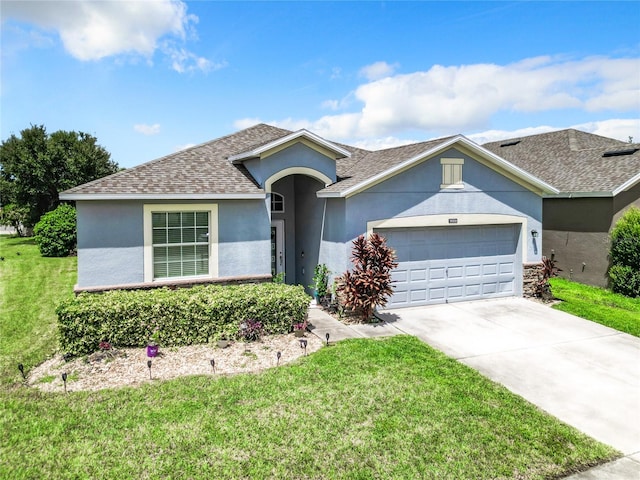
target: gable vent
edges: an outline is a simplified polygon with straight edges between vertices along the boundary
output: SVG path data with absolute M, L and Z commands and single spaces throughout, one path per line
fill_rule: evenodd
M 520 143 L 522 141 L 520 140 L 515 140 L 517 141 L 512 141 L 500 144 L 500 147 L 507 147 L 516 145 Z
M 605 157 L 620 156 L 631 155 L 640 150 L 639 148 L 628 148 L 630 149 L 617 150 L 613 150 L 605 152 L 602 156 Z

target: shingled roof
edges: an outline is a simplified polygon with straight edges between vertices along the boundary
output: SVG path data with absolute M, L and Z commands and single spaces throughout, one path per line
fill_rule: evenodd
M 260 124 L 224 137 L 186 149 L 71 189 L 64 192 L 63 197 L 72 198 L 78 195 L 89 195 L 95 198 L 102 195 L 111 196 L 150 198 L 160 195 L 168 195 L 185 198 L 203 196 L 265 194 L 243 165 L 234 165 L 228 161 L 228 157 L 266 144 L 291 133 L 290 131 L 263 124 Z
M 192 147 L 68 190 L 61 194 L 61 198 L 68 200 L 134 198 L 147 199 L 160 198 L 187 199 L 256 197 L 264 196 L 264 192 L 241 162 L 233 162 L 229 160 L 291 136 L 291 131 L 264 124 L 260 124 L 223 137 Z M 554 160 L 566 151 L 569 144 L 578 152 L 586 151 L 608 164 L 614 165 L 621 160 L 614 158 L 601 159 L 602 150 L 628 144 L 571 130 L 564 141 L 560 131 L 557 135 L 526 137 L 510 147 L 499 147 L 505 141 L 488 144 L 487 151 L 474 144 L 485 155 L 491 155 L 490 150 L 522 170 L 514 173 L 547 193 L 557 192 L 554 188 L 559 180 L 576 181 L 563 165 L 555 165 Z M 433 151 L 444 148 L 454 142 L 473 144 L 462 136 L 444 138 L 376 151 L 371 151 L 333 142 L 330 143 L 350 154 L 336 160 L 336 173 L 339 180 L 320 191 L 321 196 L 347 195 L 351 190 L 361 188 L 373 179 Z M 622 173 L 617 177 L 622 184 L 628 176 Z M 534 147 L 529 149 L 520 147 L 531 143 Z M 507 164 L 501 159 L 495 159 L 496 163 Z M 632 156 L 633 161 L 639 160 L 640 155 Z M 535 137 L 543 137 L 537 141 L 529 141 Z M 603 185 L 596 180 L 595 185 Z
M 488 143 L 483 146 L 497 155 L 557 188 L 561 193 L 589 195 L 614 195 L 640 182 L 640 144 L 632 144 L 573 129 L 564 130 Z

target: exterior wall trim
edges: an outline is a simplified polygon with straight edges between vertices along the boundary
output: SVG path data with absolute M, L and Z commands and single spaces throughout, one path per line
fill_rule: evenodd
M 153 258 L 152 235 L 152 211 L 159 211 L 166 212 L 175 211 L 196 210 L 209 212 L 209 276 L 193 277 L 193 279 L 186 279 L 192 283 L 197 283 L 198 279 L 216 278 L 218 275 L 218 205 L 214 203 L 212 204 L 144 204 L 143 212 L 144 256 L 143 266 L 144 270 L 144 283 L 155 283 L 153 279 Z M 178 280 L 185 280 L 183 279 L 177 279 L 172 281 L 173 284 Z M 167 283 L 163 279 L 162 283 Z
M 248 159 L 261 157 L 263 153 L 266 153 L 277 148 L 299 139 L 306 139 L 317 144 L 327 150 L 335 153 L 337 158 L 344 157 L 350 157 L 351 155 L 349 151 L 340 147 L 305 129 L 300 130 L 285 136 L 255 149 L 235 155 L 229 157 L 228 160 L 233 163 L 237 163 Z
M 277 172 L 267 179 L 266 178 L 264 187 L 266 193 L 271 193 L 273 183 L 287 176 L 299 174 L 311 177 L 321 182 L 326 186 L 327 186 L 334 182 L 329 177 L 314 169 L 307 167 L 290 167 Z
M 522 260 L 523 264 L 527 263 L 527 248 L 528 236 L 526 235 L 528 222 L 526 217 L 512 215 L 492 214 L 438 214 L 434 215 L 429 215 L 406 217 L 401 217 L 371 221 L 367 222 L 367 235 L 371 235 L 375 229 L 396 228 L 423 227 L 447 227 L 454 228 L 458 226 L 468 226 L 506 224 L 520 224 L 522 244 Z M 456 219 L 456 223 L 450 223 L 451 219 Z
M 60 200 L 79 201 L 93 201 L 116 200 L 152 200 L 156 201 L 163 200 L 227 200 L 262 199 L 266 198 L 266 193 L 255 193 L 251 194 L 247 193 L 229 194 L 216 193 L 196 194 L 90 194 L 68 193 L 60 193 Z

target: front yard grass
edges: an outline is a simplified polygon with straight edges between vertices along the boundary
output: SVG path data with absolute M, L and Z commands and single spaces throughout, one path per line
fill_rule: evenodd
M 553 295 L 563 302 L 557 304 L 552 307 L 635 336 L 640 338 L 640 298 L 631 298 L 600 288 L 582 284 L 557 277 L 550 279 Z
M 133 388 L 64 394 L 48 394 L 26 388 L 2 393 L 0 420 L 0 478 L 370 478 L 497 479 L 544 479 L 557 478 L 616 457 L 617 452 L 562 423 L 469 368 L 407 335 L 380 340 L 362 339 L 339 342 L 293 364 L 254 374 L 229 377 L 195 376 Z
M 17 363 L 23 363 L 26 371 L 40 363 L 57 350 L 57 320 L 55 309 L 60 301 L 73 295 L 73 287 L 76 281 L 76 257 L 56 258 L 42 258 L 32 238 L 9 237 L 2 234 L 0 238 L 0 256 L 5 258 L 0 263 L 0 385 L 6 385 L 21 378 L 17 367 Z

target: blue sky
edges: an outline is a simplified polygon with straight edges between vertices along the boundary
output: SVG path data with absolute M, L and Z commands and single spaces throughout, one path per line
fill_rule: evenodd
M 623 140 L 640 138 L 640 2 L 205 2 L 145 1 L 138 2 L 30 1 L 2 1 L 0 116 L 1 140 L 33 124 L 44 124 L 50 133 L 59 129 L 91 132 L 122 167 L 130 167 L 263 121 L 290 129 L 306 128 L 328 139 L 369 148 L 380 148 L 459 133 L 481 142 L 571 127 Z

